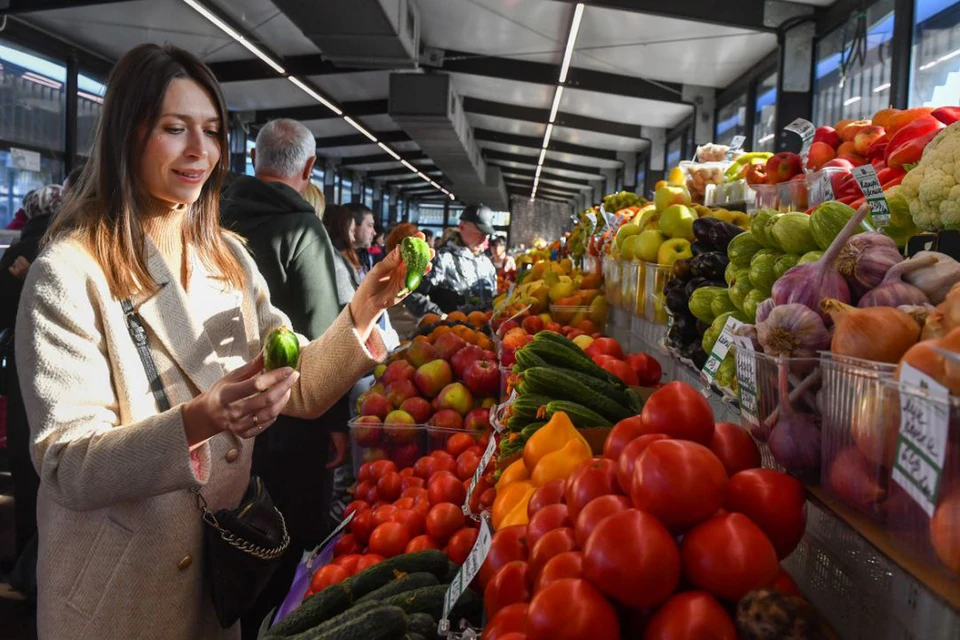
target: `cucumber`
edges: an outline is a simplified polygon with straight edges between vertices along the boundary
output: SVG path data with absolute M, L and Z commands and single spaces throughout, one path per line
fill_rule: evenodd
M 623 390 L 627 388 L 621 380 L 598 365 L 579 347 L 571 341 L 564 337 L 550 332 L 540 332 L 534 336 L 534 340 L 524 348 L 528 348 L 533 345 L 538 345 L 534 352 L 548 362 L 583 372 L 611 383 L 618 389 Z M 545 344 L 553 348 L 547 349 L 540 347 Z
M 276 625 L 270 629 L 270 636 L 291 636 L 308 630 L 341 613 L 349 608 L 352 603 L 351 595 L 342 584 L 329 586 L 318 593 L 308 598 L 298 607 L 287 615 Z
M 587 374 L 565 368 L 559 368 L 562 372 L 571 377 L 577 382 L 591 390 L 607 397 L 614 402 L 621 405 L 630 405 L 629 388 L 626 393 L 615 387 L 609 383 Z M 568 399 L 561 397 L 557 399 Z
M 448 564 L 448 568 L 446 573 L 441 579 L 441 584 L 447 584 L 451 583 L 459 571 L 461 566 L 449 560 Z
M 529 424 L 520 432 L 521 438 L 525 441 L 529 439 L 534 433 L 546 424 L 545 420 L 538 422 L 534 422 Z
M 535 367 L 524 372 L 524 385 L 528 386 L 530 391 L 538 393 L 549 393 L 564 398 L 582 405 L 598 413 L 610 421 L 614 423 L 634 415 L 628 405 L 620 404 L 603 395 L 586 388 L 573 377 L 558 369 Z
M 530 420 L 536 419 L 539 408 L 548 404 L 553 398 L 540 394 L 527 394 L 525 395 L 518 395 L 511 406 L 512 416 L 527 418 Z
M 536 366 L 547 366 L 548 363 L 530 349 L 525 346 L 515 352 L 515 357 L 517 366 L 521 372 L 529 368 Z
M 402 574 L 417 572 L 428 572 L 438 577 L 442 577 L 447 571 L 447 557 L 441 550 L 426 550 L 408 554 L 404 554 L 385 560 L 341 583 L 355 600 L 361 598 L 371 592 L 384 586 Z
M 356 617 L 371 610 L 384 607 L 382 603 L 375 601 L 367 601 L 353 606 L 341 613 L 301 633 L 287 636 L 283 635 L 273 635 L 274 632 L 272 628 L 269 633 L 263 640 L 307 640 L 316 634 L 341 625 L 348 620 Z
M 312 635 L 306 636 L 301 640 L 377 640 L 401 640 L 407 632 L 406 614 L 400 608 L 393 606 L 380 606 L 359 615 L 347 619 L 341 624 L 323 631 L 318 631 Z
M 533 420 L 537 419 L 524 416 L 513 416 L 507 420 L 507 427 L 510 432 L 519 432 L 529 424 Z
M 438 621 L 428 614 L 424 613 L 415 613 L 407 616 L 407 623 L 408 633 L 416 633 L 427 638 L 435 637 L 438 626 Z
M 567 414 L 573 424 L 578 428 L 601 427 L 613 427 L 613 423 L 608 420 L 599 414 L 579 404 L 573 402 L 558 400 L 554 400 L 547 405 L 547 414 L 550 419 L 556 412 L 561 411 Z
M 380 588 L 368 593 L 354 602 L 361 603 L 370 600 L 383 600 L 389 597 L 408 591 L 423 587 L 438 585 L 440 580 L 433 574 L 428 572 L 416 572 L 396 579 L 392 581 Z
M 407 615 L 419 613 L 427 613 L 438 621 L 442 616 L 444 599 L 449 585 L 439 585 L 431 587 L 426 587 L 394 596 L 383 601 L 383 605 L 400 607 Z M 478 626 L 481 618 L 483 606 L 482 598 L 472 590 L 467 589 L 454 605 L 450 613 L 449 619 L 453 628 L 459 628 L 458 621 L 462 618 L 466 618 L 473 624 Z

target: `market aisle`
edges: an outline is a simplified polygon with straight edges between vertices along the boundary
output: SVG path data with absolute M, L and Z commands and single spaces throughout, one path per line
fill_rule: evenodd
M 18 593 L 12 591 L 6 583 L 0 581 L 0 640 L 34 640 L 36 636 L 35 612 Z M 8 472 L 0 472 L 0 558 L 8 558 L 12 556 L 14 544 L 12 483 Z

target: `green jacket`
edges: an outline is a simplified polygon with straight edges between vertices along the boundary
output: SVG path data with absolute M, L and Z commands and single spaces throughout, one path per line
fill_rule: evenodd
M 250 176 L 242 176 L 237 178 L 223 194 L 221 205 L 221 223 L 246 239 L 250 251 L 267 283 L 273 304 L 288 315 L 295 331 L 312 340 L 318 338 L 332 323 L 342 309 L 338 301 L 333 247 L 325 228 L 312 206 L 290 187 L 280 182 L 266 182 Z

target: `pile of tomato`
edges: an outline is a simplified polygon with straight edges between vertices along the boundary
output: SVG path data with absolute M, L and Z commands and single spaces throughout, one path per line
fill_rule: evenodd
M 585 462 L 571 476 L 540 485 L 528 503 L 529 523 L 497 530 L 477 580 L 483 590 L 488 623 L 483 636 L 484 640 L 616 640 L 623 637 L 663 640 L 737 639 L 737 632 L 730 612 L 742 596 L 755 589 L 774 587 L 795 595 L 797 589 L 778 563 L 798 545 L 805 527 L 805 492 L 798 480 L 774 470 L 760 468 L 760 454 L 750 436 L 736 424 L 715 423 L 708 403 L 694 388 L 674 382 L 653 393 L 640 415 L 618 422 L 605 443 L 604 455 Z

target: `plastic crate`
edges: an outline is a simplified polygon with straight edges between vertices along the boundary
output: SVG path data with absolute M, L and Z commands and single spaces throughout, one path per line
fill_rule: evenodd
M 609 257 L 605 257 L 603 261 L 604 291 L 608 304 L 614 307 L 620 307 L 621 287 L 621 266 L 619 261 Z
M 673 270 L 671 265 L 664 265 L 652 263 L 644 263 L 644 272 L 642 294 L 638 303 L 638 314 L 651 323 L 661 325 L 667 325 L 669 321 L 669 315 L 665 303 L 664 288 L 666 284 L 672 277 Z
M 362 417 L 351 419 L 348 424 L 352 445 L 351 450 L 354 476 L 358 477 L 360 465 L 366 462 L 388 459 L 393 461 L 400 468 L 413 466 L 416 460 L 427 453 L 427 424 L 397 425 L 373 424 L 361 422 Z
M 621 289 L 620 306 L 630 315 L 636 314 L 636 307 L 640 281 L 642 270 L 640 261 L 621 262 Z

